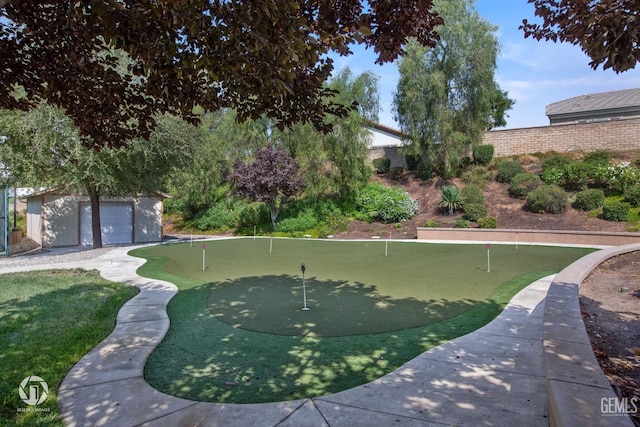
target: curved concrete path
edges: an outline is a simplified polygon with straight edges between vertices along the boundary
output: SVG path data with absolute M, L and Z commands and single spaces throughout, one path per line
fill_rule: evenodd
M 177 291 L 173 284 L 136 276 L 136 270 L 145 260 L 127 256 L 132 247 L 115 249 L 97 258 L 71 263 L 3 269 L 0 263 L 0 272 L 53 268 L 73 268 L 98 269 L 105 278 L 138 286 L 141 292 L 121 308 L 114 331 L 72 368 L 60 386 L 59 398 L 63 420 L 68 426 L 181 426 L 376 426 L 383 425 L 428 426 L 456 425 L 461 426 L 533 426 L 548 425 L 548 404 L 543 365 L 543 315 L 545 299 L 552 277 L 541 279 L 517 294 L 499 316 L 483 328 L 430 350 L 410 361 L 396 371 L 370 383 L 329 396 L 278 403 L 240 405 L 196 402 L 169 396 L 154 389 L 143 379 L 145 360 L 169 329 L 166 304 Z

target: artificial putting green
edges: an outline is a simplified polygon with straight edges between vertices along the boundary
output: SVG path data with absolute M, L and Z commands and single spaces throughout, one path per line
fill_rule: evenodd
M 149 260 L 140 270 L 139 274 L 175 282 L 180 290 L 167 307 L 172 324 L 167 336 L 150 357 L 145 368 L 145 377 L 153 386 L 166 393 L 195 400 L 240 403 L 252 403 L 313 397 L 346 389 L 372 380 L 391 371 L 431 347 L 474 330 L 490 321 L 520 289 L 539 278 L 557 271 L 592 251 L 588 249 L 532 246 L 493 245 L 490 251 L 492 272 L 487 272 L 487 251 L 484 245 L 458 245 L 392 242 L 385 257 L 385 241 L 348 242 L 273 239 L 273 252 L 269 254 L 269 239 L 246 239 L 206 241 L 205 272 L 202 263 L 202 242 L 165 245 L 136 250 L 131 253 Z M 301 263 L 306 265 L 307 302 L 309 310 L 303 311 Z

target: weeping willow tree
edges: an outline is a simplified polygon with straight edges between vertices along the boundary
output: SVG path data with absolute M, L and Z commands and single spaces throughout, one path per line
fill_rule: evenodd
M 440 38 L 433 49 L 427 49 L 412 40 L 408 43 L 405 56 L 398 62 L 400 77 L 394 100 L 396 116 L 402 130 L 411 136 L 414 144 L 413 149 L 420 154 L 427 154 L 431 159 L 442 165 L 445 175 L 449 175 L 472 145 L 481 142 L 483 132 L 493 127 L 506 125 L 505 113 L 513 104 L 495 81 L 495 71 L 499 45 L 494 32 L 498 29 L 477 14 L 473 0 L 441 0 L 435 2 L 436 9 L 446 23 L 437 30 Z

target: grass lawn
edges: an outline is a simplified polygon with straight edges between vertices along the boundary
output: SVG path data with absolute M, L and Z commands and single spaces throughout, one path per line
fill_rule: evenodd
M 135 250 L 131 254 L 149 259 L 137 272 L 142 275 L 172 281 L 181 289 L 167 307 L 172 324 L 165 339 L 150 357 L 145 368 L 145 378 L 157 389 L 173 395 L 194 400 L 236 403 L 252 403 L 287 400 L 324 395 L 366 383 L 392 371 L 425 350 L 474 330 L 492 320 L 518 291 L 539 278 L 554 273 L 593 250 L 588 249 L 530 246 L 492 245 L 491 250 L 491 272 L 487 272 L 487 252 L 484 245 L 423 244 L 414 242 L 392 242 L 385 257 L 385 241 L 350 242 L 273 239 L 273 253 L 269 255 L 269 239 L 248 239 L 207 241 L 205 268 L 203 272 L 201 242 L 159 246 Z M 306 266 L 309 311 L 303 311 L 301 264 Z
M 0 368 L 0 425 L 15 426 L 39 426 L 62 425 L 58 412 L 57 390 L 65 375 L 78 360 L 113 331 L 117 313 L 122 305 L 138 292 L 137 288 L 104 280 L 95 272 L 87 272 L 83 270 L 52 270 L 39 272 L 5 274 L 0 276 Z M 33 375 L 41 377 L 48 385 L 49 395 L 40 405 L 30 406 L 24 403 L 19 394 L 19 387 L 24 378 Z M 35 409 L 39 412 L 17 412 L 26 409 Z

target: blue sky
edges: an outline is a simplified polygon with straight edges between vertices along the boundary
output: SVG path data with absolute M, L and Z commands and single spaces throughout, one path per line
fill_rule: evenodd
M 498 27 L 497 35 L 501 48 L 496 75 L 496 79 L 502 89 L 508 92 L 510 98 L 516 101 L 513 109 L 508 112 L 507 124 L 506 128 L 517 128 L 549 125 L 549 121 L 545 113 L 545 105 L 579 95 L 640 87 L 640 65 L 633 70 L 618 74 L 612 71 L 594 70 L 588 65 L 590 60 L 578 47 L 563 43 L 557 43 L 525 39 L 519 28 L 524 17 L 535 22 L 534 7 L 525 0 L 476 0 L 476 9 L 482 17 Z M 380 122 L 386 126 L 398 127 L 393 117 L 392 102 L 398 79 L 397 64 L 389 64 L 379 66 L 375 64 L 375 54 L 370 50 L 354 49 L 354 56 L 333 58 L 336 70 L 348 66 L 356 75 L 370 70 L 379 77 L 380 106 Z

